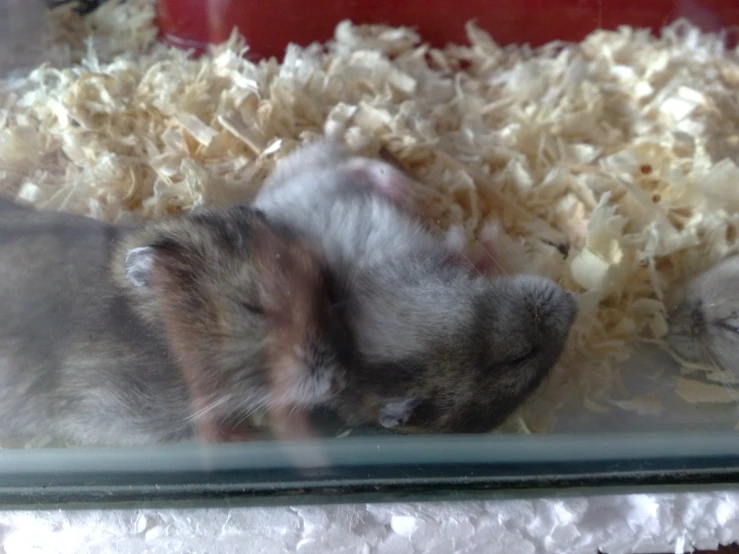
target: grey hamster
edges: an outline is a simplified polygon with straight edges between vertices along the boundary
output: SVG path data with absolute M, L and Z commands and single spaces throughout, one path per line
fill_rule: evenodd
M 687 283 L 682 301 L 668 315 L 669 330 L 666 341 L 673 350 L 688 361 L 710 364 L 715 364 L 722 369 L 739 373 L 739 256 L 731 256 L 693 278 Z
M 239 424 L 251 414 L 313 406 L 327 401 L 343 386 L 347 339 L 343 337 L 345 329 L 332 305 L 331 283 L 324 263 L 314 248 L 283 226 L 270 223 L 264 214 L 251 208 L 197 209 L 187 214 L 129 227 L 107 224 L 82 216 L 29 209 L 3 200 L 0 204 L 0 374 L 0 436 L 16 438 L 43 435 L 83 445 L 128 445 L 198 439 L 214 441 L 244 438 Z
M 347 425 L 376 425 L 404 433 L 441 433 L 484 432 L 497 426 L 536 388 L 558 360 L 578 310 L 574 298 L 548 279 L 532 276 L 494 279 L 480 276 L 458 260 L 458 256 L 407 210 L 407 192 L 394 190 L 407 184 L 398 170 L 385 162 L 347 155 L 335 142 L 319 141 L 300 148 L 280 162 L 255 199 L 255 207 L 314 239 L 339 281 L 346 320 L 352 336 L 357 361 L 348 373 L 346 388 L 330 403 Z

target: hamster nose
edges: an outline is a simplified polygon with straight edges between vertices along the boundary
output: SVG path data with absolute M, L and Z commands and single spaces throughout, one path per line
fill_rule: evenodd
M 572 324 L 577 317 L 578 309 L 577 297 L 573 293 L 560 289 L 553 294 L 553 300 L 550 305 L 550 314 L 555 320 L 559 320 L 563 324 L 568 326 Z

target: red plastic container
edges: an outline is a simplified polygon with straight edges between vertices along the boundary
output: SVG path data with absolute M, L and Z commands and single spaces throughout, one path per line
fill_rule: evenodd
M 281 57 L 289 41 L 304 45 L 312 42 L 330 40 L 337 22 L 348 19 L 355 23 L 377 23 L 415 28 L 425 40 L 436 46 L 442 46 L 449 42 L 466 43 L 464 24 L 472 18 L 499 43 L 528 43 L 536 46 L 555 40 L 579 41 L 595 29 L 613 29 L 625 24 L 657 30 L 677 18 L 686 17 L 706 31 L 711 31 L 739 26 L 739 0 L 386 0 L 167 0 L 158 0 L 158 23 L 164 40 L 177 45 L 199 49 L 210 43 L 218 43 L 228 38 L 234 26 L 238 27 L 251 46 L 251 57 Z

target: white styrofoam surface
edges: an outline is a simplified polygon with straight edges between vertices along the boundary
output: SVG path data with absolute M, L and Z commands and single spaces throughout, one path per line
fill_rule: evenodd
M 304 507 L 171 510 L 0 512 L 0 545 L 4 554 L 53 553 L 148 553 L 229 554 L 233 553 L 374 554 L 484 554 L 500 552 L 507 554 L 539 554 L 543 553 L 594 554 L 599 550 L 605 554 L 689 552 L 695 548 L 712 549 L 739 539 L 739 493 L 608 496 L 552 500 L 397 504 L 367 504 Z

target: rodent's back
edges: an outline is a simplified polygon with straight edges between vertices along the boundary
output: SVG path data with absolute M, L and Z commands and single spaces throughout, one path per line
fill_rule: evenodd
M 171 422 L 187 415 L 179 409 L 186 404 L 186 390 L 172 377 L 173 369 L 165 347 L 154 330 L 142 326 L 127 300 L 112 280 L 109 269 L 113 246 L 127 229 L 75 215 L 6 207 L 0 211 L 0 312 L 3 316 L 0 326 L 0 434 L 7 436 L 17 433 L 24 435 L 43 434 L 48 430 L 62 436 L 75 436 L 85 442 L 86 428 L 96 426 L 99 430 L 89 442 L 139 443 L 176 432 Z M 94 421 L 101 413 L 110 414 L 109 421 Z
M 0 302 L 4 313 L 23 314 L 45 311 L 49 315 L 58 313 L 58 317 L 68 317 L 64 326 L 74 325 L 83 320 L 70 317 L 78 310 L 89 310 L 101 292 L 107 297 L 114 293 L 107 272 L 111 244 L 119 237 L 120 229 L 85 218 L 60 213 L 2 210 L 0 215 Z M 18 321 L 5 320 L 2 324 L 44 324 L 43 320 L 25 318 Z M 50 300 L 49 304 L 41 303 L 34 307 L 33 298 Z M 50 332 L 57 328 L 59 322 L 54 319 Z
M 365 266 L 380 263 L 389 258 L 424 257 L 442 255 L 441 247 L 420 222 L 383 198 L 368 191 L 352 189 L 341 191 L 335 188 L 315 186 L 315 181 L 322 181 L 322 185 L 343 179 L 341 172 L 326 170 L 319 173 L 299 176 L 279 190 L 266 190 L 255 200 L 255 206 L 265 210 L 271 217 L 307 234 L 320 243 L 321 248 L 331 263 L 340 259 Z
M 451 262 L 442 244 L 423 228 L 420 222 L 378 195 L 352 188 L 342 191 L 332 188 L 323 196 L 311 188 L 341 180 L 336 171 L 327 171 L 323 178 L 320 173 L 296 177 L 279 191 L 268 191 L 256 204 L 276 219 L 312 237 L 317 242 L 341 285 L 350 329 L 355 338 L 355 346 L 360 357 L 380 363 L 384 360 L 422 356 L 437 339 L 446 337 L 448 329 L 463 326 L 468 314 L 465 308 L 470 296 L 467 269 Z

